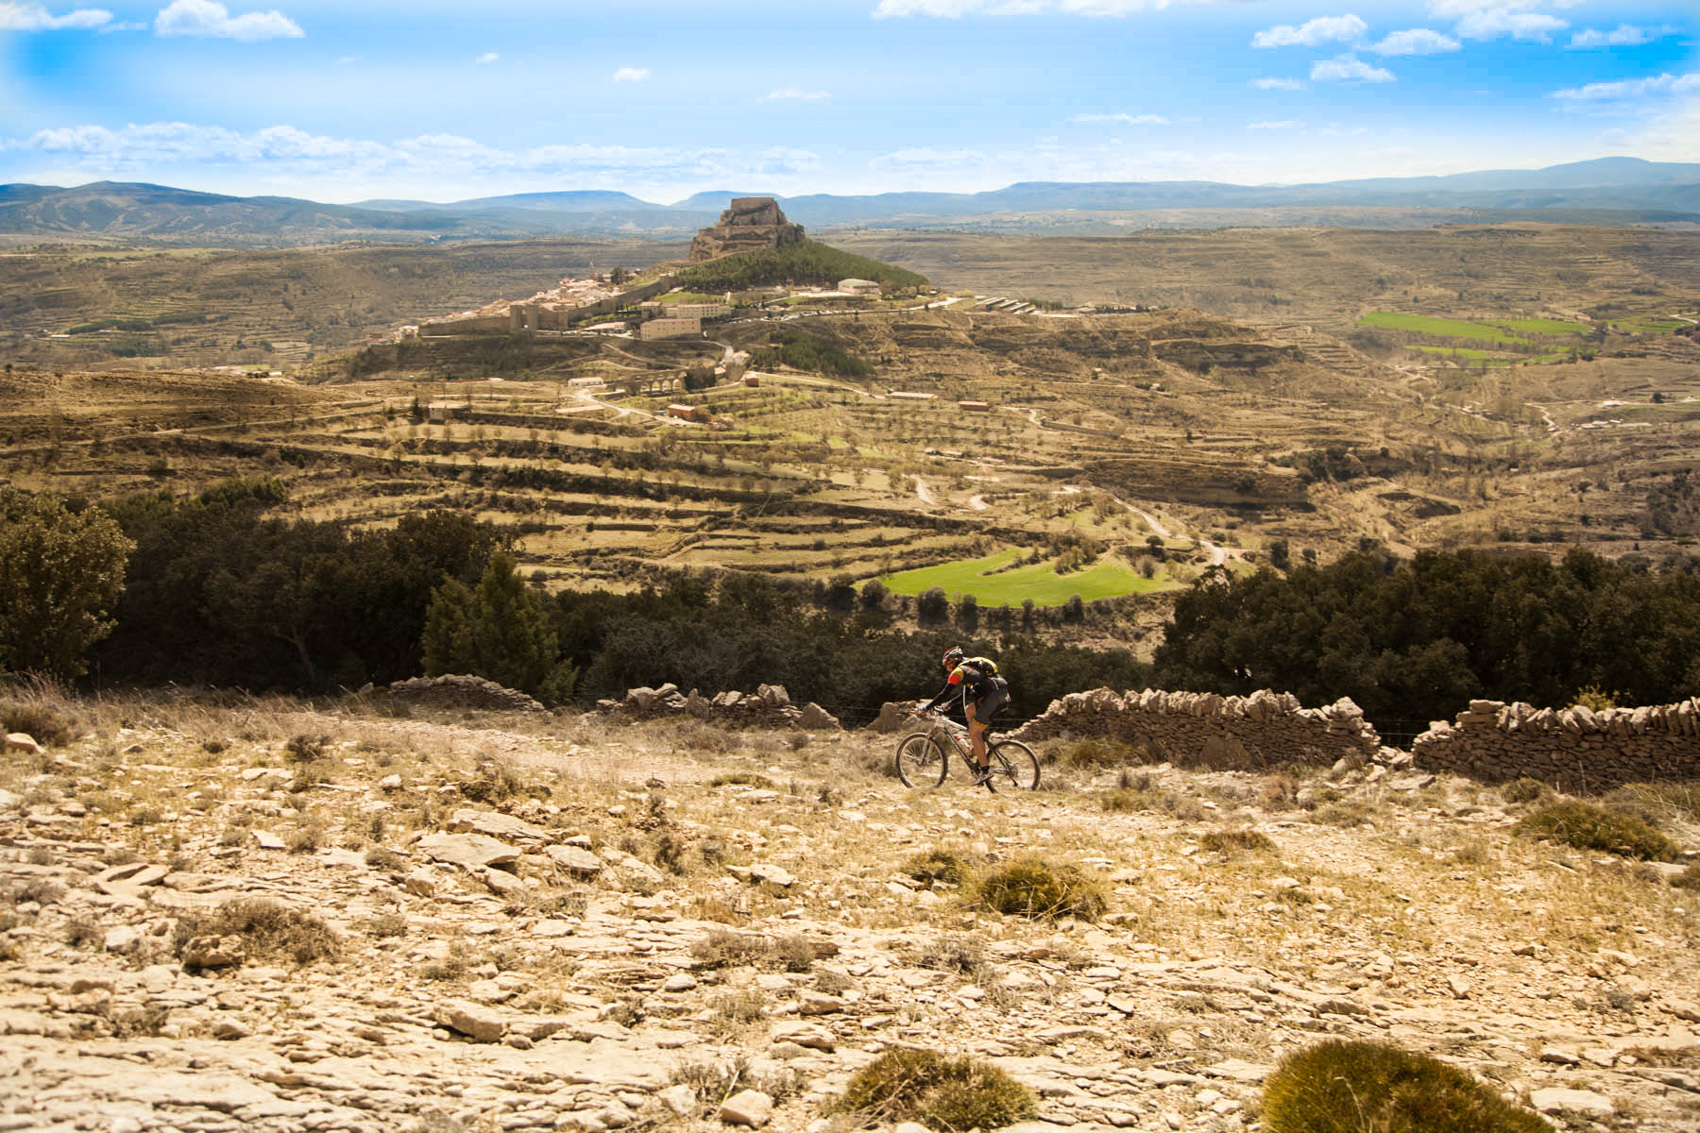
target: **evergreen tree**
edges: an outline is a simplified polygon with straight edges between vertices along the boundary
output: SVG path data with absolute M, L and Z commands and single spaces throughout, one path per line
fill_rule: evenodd
M 133 545 L 109 516 L 95 507 L 72 511 L 55 498 L 29 495 L 9 485 L 0 485 L 0 670 L 25 671 L 66 678 L 79 676 L 85 671 L 84 650 L 110 632 L 114 623 L 106 616 L 123 589 L 126 562 Z
M 423 642 L 426 674 L 469 673 L 530 694 L 548 703 L 558 703 L 570 697 L 577 672 L 561 660 L 555 634 L 544 611 L 542 597 L 524 586 L 511 555 L 501 551 L 492 555 L 475 590 L 451 578 L 437 588 L 427 614 Z

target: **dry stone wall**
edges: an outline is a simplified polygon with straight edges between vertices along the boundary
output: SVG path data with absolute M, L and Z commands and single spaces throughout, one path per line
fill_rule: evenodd
M 1561 710 L 1477 699 L 1451 723 L 1438 722 L 1412 742 L 1414 765 L 1429 770 L 1456 773 L 1489 782 L 1502 782 L 1529 776 L 1568 792 L 1608 790 L 1629 782 L 1700 779 L 1700 699 L 1692 698 L 1677 704 L 1593 711 L 1580 705 Z
M 812 701 L 801 708 L 793 704 L 784 685 L 761 684 L 753 695 L 730 689 L 705 698 L 694 688 L 686 695 L 674 684 L 668 683 L 656 688 L 643 687 L 628 690 L 624 699 L 599 699 L 597 709 L 599 713 L 631 719 L 645 719 L 667 716 L 689 716 L 730 726 L 789 727 L 819 730 L 839 729 L 839 721 Z
M 1217 694 L 1147 690 L 1119 695 L 1106 687 L 1089 692 L 1071 694 L 1053 702 L 1045 713 L 1013 732 L 1013 738 L 1028 742 L 1060 738 L 1102 738 L 1142 746 L 1158 757 L 1183 767 L 1201 767 L 1216 770 L 1253 769 L 1291 763 L 1332 764 L 1342 760 L 1372 760 L 1380 751 L 1380 736 L 1348 697 L 1324 708 L 1305 709 L 1293 695 L 1263 690 L 1246 697 L 1224 697 Z

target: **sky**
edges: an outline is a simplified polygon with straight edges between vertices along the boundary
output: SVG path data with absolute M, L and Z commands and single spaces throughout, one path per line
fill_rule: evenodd
M 140 181 L 232 195 L 285 195 L 341 204 L 384 198 L 448 201 L 525 192 L 609 188 L 662 204 L 702 191 L 855 194 L 914 190 L 976 192 L 1024 181 L 1216 181 L 1259 185 L 1537 167 L 1610 156 L 1700 163 L 1700 5 L 1693 0 L 1004 0 L 645 0 L 635 3 L 300 0 L 150 0 L 146 3 L 0 0 L 0 181 L 71 186 L 99 180 Z

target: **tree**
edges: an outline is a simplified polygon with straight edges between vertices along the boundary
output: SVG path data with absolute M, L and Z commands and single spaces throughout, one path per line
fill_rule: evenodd
M 110 632 L 114 623 L 106 616 L 122 591 L 126 562 L 133 545 L 105 512 L 92 507 L 73 512 L 57 499 L 30 495 L 8 485 L 0 485 L 0 669 L 35 672 L 66 678 L 79 676 L 85 671 L 84 650 Z
M 427 614 L 423 643 L 426 674 L 470 673 L 528 693 L 548 703 L 559 703 L 570 697 L 577 671 L 561 660 L 554 631 L 550 627 L 541 596 L 527 588 L 517 573 L 515 559 L 504 551 L 492 555 L 475 590 L 451 578 L 437 588 Z

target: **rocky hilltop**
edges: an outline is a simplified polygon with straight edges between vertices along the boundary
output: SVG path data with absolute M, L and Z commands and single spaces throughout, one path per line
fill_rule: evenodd
M 1377 1039 L 1442 1057 L 1565 1129 L 1683 1133 L 1700 1120 L 1700 901 L 1649 865 L 1514 835 L 1529 804 L 1470 780 L 1342 759 L 1334 768 L 1202 772 L 1110 762 L 1062 739 L 1047 747 L 1046 790 L 1009 795 L 967 788 L 958 769 L 940 790 L 907 791 L 890 774 L 892 737 L 776 718 L 777 728 L 477 708 L 457 690 L 453 706 L 352 698 L 341 706 L 140 702 L 58 707 L 63 733 L 41 748 L 18 741 L 0 776 L 0 1129 L 263 1133 L 764 1128 L 794 1133 L 850 1129 L 832 1110 L 852 1074 L 892 1047 L 924 1047 L 992 1062 L 1034 1093 L 1038 1111 L 1019 1133 L 1257 1130 L 1262 1083 L 1282 1054 L 1333 1037 Z M 975 898 L 973 877 L 1021 862 L 1048 862 L 1092 884 L 1104 902 L 1046 918 L 998 913 Z
M 702 262 L 730 254 L 775 247 L 804 240 L 804 228 L 800 225 L 788 222 L 776 201 L 770 197 L 733 198 L 730 207 L 722 212 L 717 225 L 701 229 L 693 240 L 689 257 L 692 262 Z

